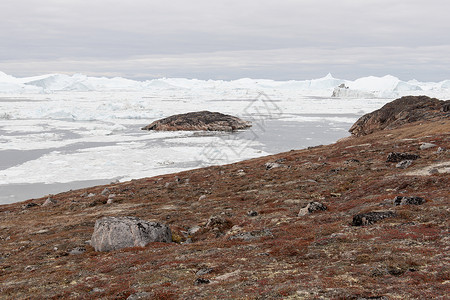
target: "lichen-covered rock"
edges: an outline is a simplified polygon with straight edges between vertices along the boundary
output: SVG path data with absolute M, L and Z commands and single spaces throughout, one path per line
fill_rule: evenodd
M 313 213 L 317 211 L 323 211 L 327 210 L 326 204 L 325 206 L 324 204 L 317 202 L 313 201 L 313 202 L 308 203 L 308 205 L 300 210 L 298 214 L 299 217 L 302 216 Z
M 170 228 L 166 225 L 155 222 L 148 222 L 135 217 L 105 217 L 96 221 L 93 234 L 91 240 L 91 244 L 96 251 L 110 251 L 130 247 L 143 247 L 151 242 L 172 242 L 172 236 Z
M 155 121 L 141 129 L 146 130 L 169 131 L 232 131 L 251 127 L 250 123 L 233 116 L 224 114 L 217 112 L 202 111 L 198 112 L 193 112 L 171 116 L 160 120 Z
M 421 205 L 426 202 L 424 198 L 413 196 L 397 196 L 394 200 L 394 205 Z
M 362 116 L 350 129 L 351 134 L 355 136 L 362 136 L 381 130 L 388 129 L 392 129 L 407 123 L 434 118 L 438 116 L 448 117 L 448 108 L 450 105 L 450 101 L 442 101 L 435 98 L 430 98 L 426 96 L 405 96 L 388 103 L 378 110 Z
M 354 216 L 351 225 L 354 226 L 359 226 L 370 225 L 375 223 L 383 219 L 393 217 L 396 215 L 395 212 L 391 211 L 378 211 L 374 212 L 362 213 Z
M 387 157 L 386 162 L 400 162 L 406 160 L 415 160 L 419 158 L 420 158 L 420 156 L 415 154 L 409 153 L 405 153 L 391 152 Z

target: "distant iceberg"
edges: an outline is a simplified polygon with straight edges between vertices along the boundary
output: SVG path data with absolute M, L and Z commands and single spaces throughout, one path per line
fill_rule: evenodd
M 322 78 L 307 80 L 299 80 L 278 81 L 267 79 L 258 79 L 244 78 L 230 81 L 216 80 L 204 80 L 180 78 L 162 78 L 144 81 L 137 81 L 119 77 L 112 78 L 100 77 L 92 77 L 81 74 L 68 75 L 64 74 L 50 74 L 38 76 L 19 78 L 0 72 L 0 93 L 16 94 L 39 94 L 63 92 L 142 92 L 159 90 L 164 91 L 192 91 L 200 93 L 210 93 L 214 95 L 228 94 L 232 91 L 237 94 L 250 90 L 273 91 L 300 91 L 321 92 L 321 95 L 325 95 L 342 98 L 365 98 L 369 97 L 392 98 L 408 94 L 426 94 L 431 96 L 446 95 L 450 89 L 450 79 L 436 83 L 430 82 L 420 82 L 416 80 L 403 81 L 393 75 L 388 75 L 381 77 L 370 76 L 352 80 L 338 79 L 329 74 Z M 347 88 L 338 88 L 343 85 Z

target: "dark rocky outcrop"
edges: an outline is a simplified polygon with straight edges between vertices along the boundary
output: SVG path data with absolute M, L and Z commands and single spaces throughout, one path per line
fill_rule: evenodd
M 397 196 L 394 200 L 394 205 L 421 205 L 425 203 L 426 202 L 424 198 L 420 197 L 412 196 Z
M 400 162 L 406 160 L 415 160 L 419 158 L 420 158 L 420 156 L 415 154 L 409 153 L 405 153 L 391 152 L 387 157 L 386 162 Z
M 370 225 L 375 223 L 383 219 L 393 217 L 396 215 L 395 212 L 391 211 L 378 211 L 374 212 L 362 213 L 354 216 L 351 225 L 354 226 L 359 226 Z
M 141 129 L 146 130 L 169 131 L 233 131 L 246 128 L 251 127 L 250 123 L 233 116 L 224 114 L 217 112 L 201 111 L 199 112 L 193 112 L 171 116 L 160 120 L 155 121 Z
M 440 116 L 445 117 L 449 117 L 450 100 L 443 101 L 425 96 L 405 96 L 388 103 L 381 108 L 371 113 L 364 115 L 350 128 L 349 132 L 355 136 L 362 136 L 381 130 L 388 129 L 392 129 L 401 125 L 421 120 L 428 120 Z
M 91 240 L 91 244 L 96 251 L 108 251 L 131 247 L 143 247 L 151 242 L 172 242 L 172 236 L 170 228 L 163 224 L 155 222 L 148 222 L 135 217 L 105 217 L 96 221 L 94 231 Z

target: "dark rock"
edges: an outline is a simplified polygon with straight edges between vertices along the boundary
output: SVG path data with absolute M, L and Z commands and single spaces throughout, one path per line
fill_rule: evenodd
M 349 132 L 356 136 L 362 136 L 381 130 L 388 129 L 392 129 L 407 123 L 423 120 L 431 119 L 437 116 L 441 116 L 445 117 L 450 108 L 449 101 L 443 101 L 425 96 L 405 96 L 388 103 L 381 108 L 373 112 L 363 116 L 350 128 Z
M 146 130 L 171 131 L 178 131 L 182 130 L 189 131 L 196 131 L 200 130 L 205 131 L 232 131 L 251 127 L 251 124 L 236 117 L 216 112 L 201 111 L 199 112 L 193 112 L 171 116 L 160 120 L 155 121 L 141 129 Z
M 197 278 L 194 283 L 195 285 L 208 284 L 210 283 L 210 280 L 203 278 Z
M 395 212 L 389 211 L 383 211 L 379 212 L 371 212 L 359 214 L 354 216 L 351 225 L 354 226 L 359 226 L 370 225 L 375 223 L 383 219 L 392 217 L 396 216 Z
M 387 156 L 386 162 L 400 162 L 406 160 L 415 160 L 419 158 L 420 158 L 420 156 L 415 154 L 408 153 L 404 153 L 392 152 Z
M 255 211 L 248 211 L 247 214 L 248 216 L 253 217 L 258 215 L 259 214 Z
M 38 204 L 31 202 L 23 205 L 22 204 L 22 208 L 25 209 L 26 209 L 38 206 Z
M 282 167 L 285 165 L 275 162 L 269 162 L 265 164 L 265 166 L 266 170 L 270 170 L 276 168 Z
M 317 211 L 323 211 L 327 210 L 327 206 L 321 203 L 317 202 L 312 202 L 308 203 L 308 205 L 300 210 L 298 214 L 298 216 L 302 216 L 313 213 Z
M 152 222 L 148 222 L 135 217 L 105 217 L 96 221 L 94 231 L 91 240 L 91 244 L 96 251 L 108 251 L 130 247 L 143 247 L 151 242 L 172 242 L 172 236 L 170 228 L 163 224 Z
M 397 196 L 394 200 L 394 205 L 398 206 L 399 205 L 421 205 L 425 203 L 426 201 L 424 198 L 412 196 Z

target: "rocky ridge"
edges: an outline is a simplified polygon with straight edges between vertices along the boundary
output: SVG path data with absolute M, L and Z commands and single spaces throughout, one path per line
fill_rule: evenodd
M 367 114 L 363 116 L 351 127 L 349 131 L 352 135 L 357 136 L 367 135 L 376 131 L 393 128 L 397 127 L 404 124 L 420 121 L 450 117 L 450 100 L 443 101 L 425 96 L 406 96 L 386 104 L 381 108 L 373 112 Z

